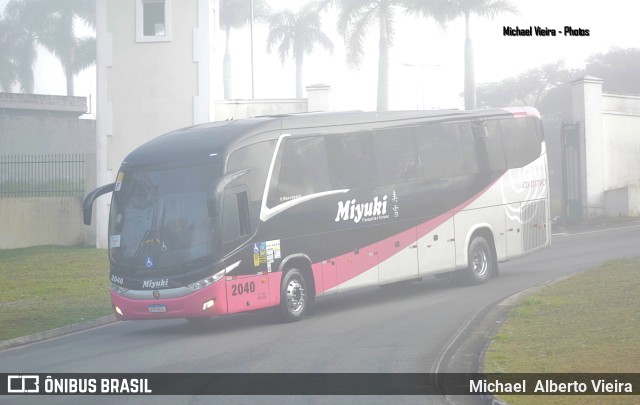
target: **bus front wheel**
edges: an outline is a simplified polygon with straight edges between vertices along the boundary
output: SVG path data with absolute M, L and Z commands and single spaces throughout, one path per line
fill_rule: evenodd
M 493 252 L 490 245 L 484 237 L 480 236 L 476 236 L 470 243 L 468 251 L 468 268 L 454 272 L 454 280 L 461 284 L 466 284 L 477 285 L 482 284 L 488 281 L 494 271 L 495 262 L 493 256 Z
M 285 322 L 294 322 L 300 320 L 308 310 L 311 299 L 305 278 L 299 270 L 295 269 L 291 269 L 283 275 L 280 294 L 281 293 L 280 311 L 282 318 Z

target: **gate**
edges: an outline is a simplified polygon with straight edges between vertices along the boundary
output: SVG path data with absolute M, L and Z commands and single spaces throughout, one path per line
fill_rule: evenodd
M 573 222 L 577 222 L 583 219 L 580 178 L 581 163 L 580 154 L 580 123 L 570 124 L 562 122 L 562 154 L 563 186 L 562 215 L 564 221 Z

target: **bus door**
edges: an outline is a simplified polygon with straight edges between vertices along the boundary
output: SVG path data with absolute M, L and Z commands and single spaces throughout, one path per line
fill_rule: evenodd
M 265 243 L 258 243 L 248 244 L 225 265 L 230 266 L 239 258 L 243 258 L 243 266 L 249 266 L 256 272 L 253 274 L 237 274 L 233 271 L 226 277 L 226 290 L 228 313 L 242 312 L 269 306 L 268 255 L 269 246 Z M 249 238 L 251 233 L 248 189 L 244 184 L 225 188 L 220 219 L 222 226 L 222 246 L 224 254 L 232 252 Z
M 380 257 L 379 272 L 379 284 L 381 285 L 403 280 L 415 278 L 419 277 L 418 264 L 418 243 L 416 242 L 417 230 L 415 226 L 403 232 L 383 240 L 377 244 Z

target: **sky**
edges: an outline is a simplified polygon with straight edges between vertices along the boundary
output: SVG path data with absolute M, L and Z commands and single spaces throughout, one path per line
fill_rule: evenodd
M 520 74 L 529 69 L 564 59 L 566 67 L 581 68 L 590 54 L 604 52 L 613 47 L 640 47 L 640 35 L 636 32 L 640 3 L 634 0 L 584 1 L 575 0 L 516 0 L 512 3 L 521 11 L 516 15 L 502 15 L 492 20 L 473 18 L 471 24 L 475 61 L 476 83 L 497 81 Z M 396 15 L 394 44 L 390 52 L 390 109 L 463 108 L 464 42 L 465 32 L 463 19 L 456 20 L 443 28 L 433 21 L 404 15 L 400 9 Z M 318 48 L 304 60 L 304 85 L 327 84 L 332 87 L 331 108 L 338 110 L 372 110 L 376 107 L 378 34 L 374 27 L 367 37 L 365 58 L 359 70 L 348 70 L 344 62 L 344 42 L 335 29 L 336 15 L 333 11 L 323 15 L 323 27 L 334 43 L 334 53 Z M 292 60 L 281 63 L 277 55 L 266 53 L 267 26 L 258 24 L 254 28 L 254 85 L 256 98 L 290 98 L 295 96 L 295 67 Z M 233 98 L 251 98 L 250 38 L 248 27 L 232 32 L 231 49 L 233 68 Z M 35 68 L 35 93 L 64 95 L 66 90 L 61 66 L 55 57 L 41 48 Z M 522 37 L 503 36 L 503 26 L 520 27 L 540 26 L 560 30 L 567 26 L 589 30 L 590 36 Z M 224 50 L 224 32 L 216 32 L 215 37 L 215 52 L 212 68 L 214 99 L 222 99 L 222 58 Z M 75 77 L 76 95 L 95 98 L 95 69 L 89 69 Z M 267 0 L 273 9 L 298 9 L 303 0 Z M 0 7 L 4 7 L 8 0 L 0 0 Z
M 512 2 L 520 11 L 520 15 L 502 15 L 493 20 L 473 18 L 471 22 L 477 83 L 496 81 L 522 73 L 531 68 L 563 59 L 568 67 L 583 68 L 586 57 L 593 53 L 606 51 L 612 47 L 640 47 L 640 37 L 635 30 L 638 24 L 640 2 L 631 0 L 589 1 L 569 0 L 517 0 Z M 390 55 L 390 109 L 440 108 L 463 108 L 463 101 L 460 95 L 463 91 L 465 30 L 463 19 L 450 23 L 445 30 L 433 21 L 406 16 L 399 12 L 396 18 L 396 36 Z M 377 31 L 372 29 L 368 37 L 366 57 L 359 71 L 350 71 L 345 67 L 343 39 L 335 33 L 335 15 L 325 15 L 323 21 L 325 29 L 333 40 L 335 48 L 333 55 L 319 48 L 305 60 L 305 85 L 324 83 L 332 86 L 332 108 L 375 110 L 377 77 Z M 256 68 L 255 77 L 255 97 L 292 97 L 295 93 L 294 63 L 290 61 L 282 65 L 275 54 L 267 56 L 265 49 L 266 27 L 257 26 L 254 31 Z M 234 63 L 234 97 L 251 97 L 249 59 L 249 35 L 247 30 L 232 33 L 232 56 Z M 503 37 L 504 25 L 524 27 L 535 26 L 563 29 L 565 25 L 590 30 L 590 37 Z M 268 1 L 274 9 L 287 8 L 294 10 L 302 3 L 296 0 Z M 219 64 L 224 49 L 220 46 Z

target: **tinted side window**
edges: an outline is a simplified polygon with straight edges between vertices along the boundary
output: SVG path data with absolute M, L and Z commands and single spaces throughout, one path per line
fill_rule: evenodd
M 332 190 L 329 174 L 329 167 L 327 161 L 327 154 L 323 136 L 314 137 L 294 138 L 286 138 L 282 146 L 281 161 L 277 175 L 274 172 L 274 177 L 269 194 L 269 206 L 273 206 L 304 196 L 325 191 Z
M 326 139 L 331 173 L 331 178 L 336 189 L 355 188 L 373 186 L 377 184 L 377 171 L 374 159 L 374 154 L 372 141 L 369 133 L 354 133 L 350 134 L 328 136 Z
M 508 168 L 513 168 L 522 167 L 539 157 L 541 152 L 541 146 L 538 135 L 536 121 L 531 118 L 513 118 L 500 120 L 502 139 L 507 164 Z
M 379 177 L 382 184 L 389 184 L 408 181 L 420 178 L 422 176 L 419 158 L 414 144 L 412 128 L 398 128 L 380 131 L 376 131 L 373 136 L 373 142 Z
M 249 168 L 249 172 L 238 179 L 236 184 L 243 184 L 247 186 L 248 190 L 249 207 L 251 222 L 251 230 L 255 232 L 258 221 L 261 199 L 262 199 L 267 176 L 275 147 L 276 141 L 272 141 L 262 142 L 250 145 L 237 150 L 232 153 L 229 158 L 227 168 L 228 173 Z
M 425 178 L 430 179 L 444 178 L 476 173 L 478 169 L 474 137 L 469 123 L 453 123 L 455 124 L 432 125 L 422 126 L 415 129 L 417 134 L 418 146 Z
M 500 172 L 506 170 L 506 166 L 502 143 L 500 126 L 499 122 L 495 120 L 472 124 L 472 128 L 479 168 L 481 172 Z
M 222 213 L 223 239 L 223 243 L 225 243 L 239 239 L 242 235 L 241 226 L 240 212 L 237 195 L 230 193 L 224 196 Z

